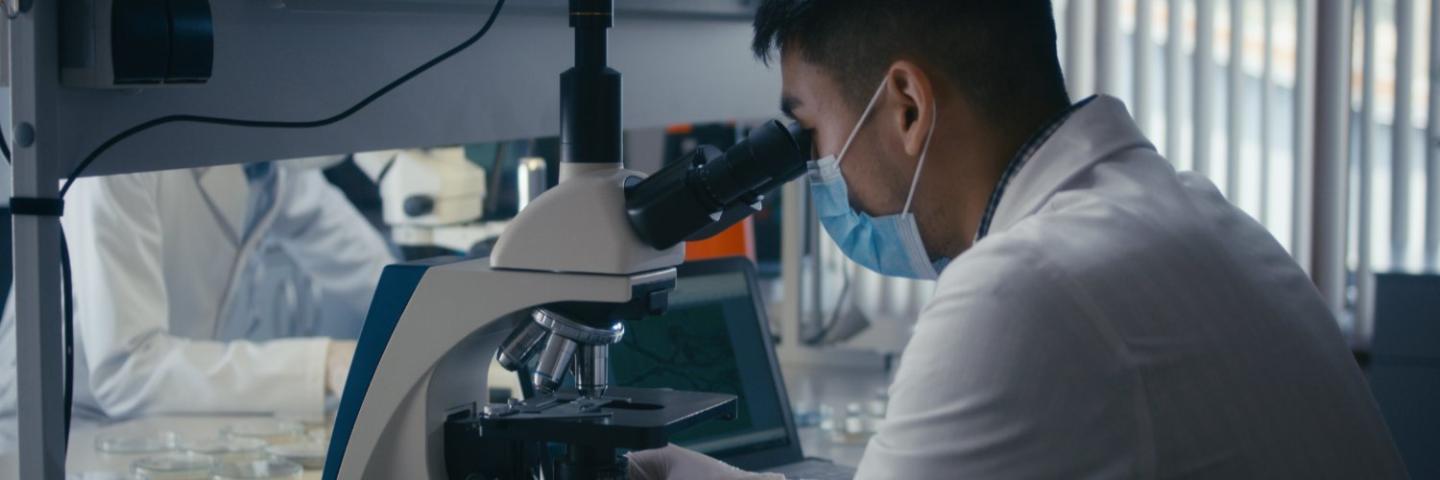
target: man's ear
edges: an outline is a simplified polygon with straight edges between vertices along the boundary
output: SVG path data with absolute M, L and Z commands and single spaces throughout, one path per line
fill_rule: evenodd
M 888 78 L 886 95 L 892 108 L 886 110 L 893 116 L 894 124 L 898 128 L 906 153 L 911 156 L 919 156 L 923 147 L 931 126 L 936 120 L 934 89 L 931 78 L 917 65 L 907 60 L 894 62 L 887 73 Z

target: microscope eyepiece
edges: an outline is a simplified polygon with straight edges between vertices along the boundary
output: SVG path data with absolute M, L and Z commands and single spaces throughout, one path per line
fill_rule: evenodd
M 809 134 L 793 124 L 789 128 L 773 120 L 751 131 L 747 139 L 724 152 L 710 146 L 703 146 L 679 161 L 666 166 L 650 177 L 627 187 L 627 213 L 632 227 L 643 241 L 658 249 L 666 249 L 683 241 L 707 238 L 759 211 L 764 196 L 805 173 L 811 152 Z

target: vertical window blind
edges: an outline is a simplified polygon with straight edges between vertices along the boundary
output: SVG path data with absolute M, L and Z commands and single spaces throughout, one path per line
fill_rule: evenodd
M 1121 98 L 1158 149 L 1180 168 L 1208 176 L 1231 201 L 1266 226 L 1312 275 L 1346 329 L 1362 339 L 1369 333 L 1375 272 L 1440 272 L 1440 129 L 1429 120 L 1440 114 L 1440 100 L 1436 94 L 1440 33 L 1433 26 L 1440 14 L 1431 0 L 1062 0 L 1056 2 L 1062 61 L 1073 99 L 1100 92 Z

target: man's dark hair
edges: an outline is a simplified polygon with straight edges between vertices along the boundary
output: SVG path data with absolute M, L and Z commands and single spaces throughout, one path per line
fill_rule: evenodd
M 908 59 L 943 76 L 938 82 L 948 81 L 990 119 L 1010 128 L 1013 121 L 1032 122 L 1035 115 L 1046 115 L 1069 102 L 1057 56 L 1055 26 L 1050 0 L 764 0 L 756 13 L 753 49 L 758 58 L 768 63 L 775 49 L 798 50 L 804 59 L 830 71 L 836 77 L 851 108 L 863 108 L 889 66 L 896 60 Z

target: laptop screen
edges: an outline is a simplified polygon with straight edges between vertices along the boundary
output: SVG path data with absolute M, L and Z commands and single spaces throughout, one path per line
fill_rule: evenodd
M 671 297 L 667 314 L 628 323 L 623 341 L 611 347 L 612 384 L 630 387 L 657 388 L 732 394 L 737 396 L 737 417 L 731 421 L 717 420 L 700 424 L 672 436 L 672 443 L 721 458 L 787 445 L 789 441 L 780 396 L 766 349 L 770 348 L 748 279 L 743 271 L 731 270 L 681 276 Z

